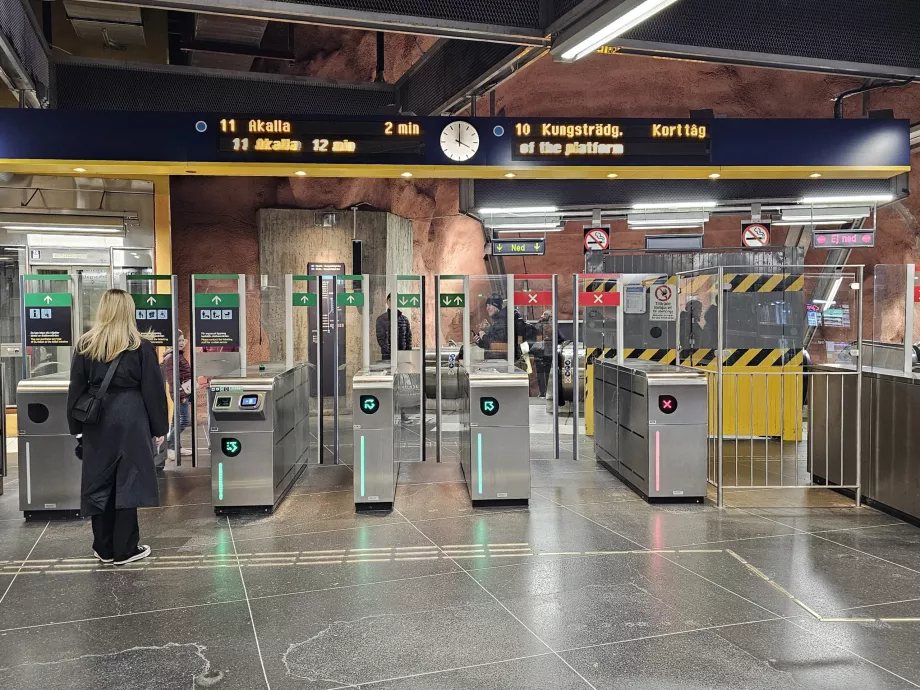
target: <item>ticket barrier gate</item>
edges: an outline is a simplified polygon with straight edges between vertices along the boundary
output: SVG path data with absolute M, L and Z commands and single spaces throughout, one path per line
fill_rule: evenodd
M 61 372 L 22 380 L 17 384 L 18 441 L 20 509 L 27 520 L 34 518 L 47 519 L 54 517 L 80 517 L 82 462 L 75 456 L 76 440 L 70 433 L 67 418 L 67 400 L 69 384 L 69 372 Z
M 387 371 L 360 370 L 353 378 L 354 501 L 357 510 L 392 508 L 395 498 L 398 467 L 395 462 L 395 435 L 394 431 L 396 410 L 394 396 L 394 375 Z
M 301 363 L 288 368 L 284 365 L 261 365 L 248 367 L 243 375 L 215 377 L 211 380 L 209 390 L 209 407 L 211 414 L 210 438 L 212 453 L 212 503 L 217 514 L 236 509 L 260 509 L 271 512 L 278 506 L 307 466 L 313 444 L 310 432 L 309 401 L 309 365 Z
M 458 369 L 462 399 L 461 410 L 460 463 L 473 504 L 477 505 L 484 502 L 529 502 L 531 492 L 530 443 L 529 379 L 526 372 L 515 367 L 487 361 Z
M 595 450 L 598 461 L 650 502 L 668 500 L 691 500 L 702 502 L 707 492 L 708 427 L 708 391 L 707 372 L 681 367 L 641 361 L 617 364 L 615 360 L 602 358 L 595 361 L 594 379 Z

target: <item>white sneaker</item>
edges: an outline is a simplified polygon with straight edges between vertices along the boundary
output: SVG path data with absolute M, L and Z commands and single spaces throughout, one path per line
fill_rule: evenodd
M 168 449 L 167 452 L 167 458 L 170 460 L 174 461 L 176 458 L 176 454 L 174 449 Z
M 188 457 L 192 456 L 192 450 L 189 448 L 184 447 L 180 449 L 180 455 L 184 457 Z
M 132 556 L 120 560 L 114 561 L 114 565 L 119 566 L 140 560 L 149 556 L 151 552 L 151 548 L 146 545 L 140 545 Z

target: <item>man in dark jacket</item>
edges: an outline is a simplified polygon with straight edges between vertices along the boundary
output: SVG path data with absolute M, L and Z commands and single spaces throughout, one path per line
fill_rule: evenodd
M 501 295 L 494 293 L 487 298 L 485 307 L 490 319 L 490 325 L 485 331 L 481 330 L 473 337 L 473 341 L 486 351 L 485 359 L 503 359 L 507 357 L 508 338 L 507 317 L 507 308 L 503 306 L 503 299 Z M 514 329 L 514 336 L 513 341 L 515 362 L 523 358 L 519 340 L 526 337 L 526 325 L 522 314 L 515 308 L 513 313 Z
M 391 355 L 391 344 L 390 339 L 391 335 L 390 322 L 390 302 L 391 296 L 387 294 L 387 310 L 377 317 L 376 324 L 376 336 L 381 352 L 381 359 L 389 362 Z M 412 349 L 412 335 L 409 320 L 401 311 L 397 310 L 397 351 L 407 351 Z

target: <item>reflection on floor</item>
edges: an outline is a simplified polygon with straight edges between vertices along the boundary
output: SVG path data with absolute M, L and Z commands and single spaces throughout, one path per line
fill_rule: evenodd
M 920 530 L 868 508 L 824 507 L 827 493 L 795 492 L 797 507 L 758 509 L 690 505 L 648 506 L 591 459 L 551 461 L 551 438 L 535 434 L 531 507 L 472 508 L 457 463 L 403 464 L 395 511 L 355 514 L 348 466 L 312 466 L 275 515 L 213 516 L 207 466 L 170 468 L 160 484 L 164 507 L 142 511 L 142 536 L 155 549 L 152 558 L 122 569 L 100 565 L 91 557 L 88 522 L 23 522 L 17 510 L 18 490 L 14 466 L 0 501 L 0 687 L 17 689 L 140 688 L 296 689 L 307 688 L 574 690 L 596 688 L 893 689 L 920 687 Z

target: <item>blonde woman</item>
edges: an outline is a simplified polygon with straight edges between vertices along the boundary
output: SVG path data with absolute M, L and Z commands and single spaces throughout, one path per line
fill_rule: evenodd
M 124 565 L 150 555 L 150 546 L 140 546 L 137 508 L 159 506 L 152 438 L 160 445 L 169 427 L 166 394 L 155 348 L 142 338 L 136 326 L 133 300 L 127 292 L 115 289 L 106 291 L 99 304 L 96 325 L 77 342 L 72 364 L 68 400 L 68 421 L 72 435 L 81 435 L 77 453 L 83 460 L 81 490 L 81 513 L 92 518 L 94 556 L 106 564 Z M 95 398 L 98 402 L 98 416 L 86 413 Z

